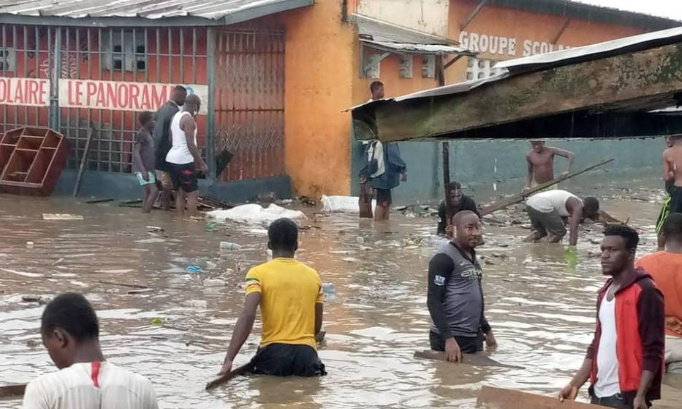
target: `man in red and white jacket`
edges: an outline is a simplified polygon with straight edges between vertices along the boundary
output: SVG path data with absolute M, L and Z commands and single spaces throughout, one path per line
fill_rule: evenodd
M 603 274 L 611 277 L 599 292 L 597 303 L 597 323 L 595 335 L 581 368 L 571 381 L 560 393 L 560 399 L 575 399 L 579 389 L 590 379 L 591 403 L 615 408 L 646 409 L 651 406 L 651 401 L 660 399 L 661 383 L 664 366 L 664 330 L 665 322 L 663 297 L 650 275 L 643 270 L 634 268 L 635 255 L 639 237 L 636 231 L 628 226 L 619 225 L 606 227 L 601 247 L 601 261 Z

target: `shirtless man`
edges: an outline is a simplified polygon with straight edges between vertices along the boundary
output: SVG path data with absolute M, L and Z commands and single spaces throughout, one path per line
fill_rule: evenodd
M 554 147 L 546 147 L 543 140 L 530 140 L 532 149 L 526 156 L 528 166 L 527 171 L 527 183 L 524 189 L 525 192 L 535 185 L 539 185 L 550 181 L 554 179 L 554 157 L 557 155 L 568 159 L 568 166 L 567 171 L 561 174 L 562 177 L 567 175 L 570 170 L 573 163 L 574 155 L 572 152 Z
M 670 193 L 672 188 L 675 184 L 675 176 L 674 171 L 676 167 L 674 164 L 672 169 L 668 172 L 668 178 L 664 177 L 665 190 L 669 193 L 669 196 L 665 199 L 661 210 L 657 219 L 656 227 L 658 246 L 658 250 L 662 252 L 664 245 L 664 241 L 662 233 L 663 226 L 667 216 L 671 213 L 670 208 L 671 198 Z M 675 141 L 672 136 L 665 136 L 665 143 L 668 149 L 673 147 Z

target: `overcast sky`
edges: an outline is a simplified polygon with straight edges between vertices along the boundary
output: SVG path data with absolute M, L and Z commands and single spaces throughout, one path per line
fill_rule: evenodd
M 575 0 L 573 1 L 601 6 L 608 7 L 660 16 L 682 21 L 682 1 L 678 0 Z

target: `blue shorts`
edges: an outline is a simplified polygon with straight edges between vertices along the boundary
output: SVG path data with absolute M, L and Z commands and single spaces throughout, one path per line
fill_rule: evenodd
M 143 186 L 156 183 L 156 178 L 154 172 L 147 172 L 148 174 L 148 179 L 150 180 L 146 181 L 144 180 L 141 172 L 136 172 L 135 174 L 140 185 Z

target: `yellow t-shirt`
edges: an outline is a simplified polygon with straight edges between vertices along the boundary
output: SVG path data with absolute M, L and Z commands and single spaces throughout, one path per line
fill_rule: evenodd
M 294 259 L 286 258 L 277 258 L 269 262 L 258 266 L 251 269 L 246 276 L 246 295 L 260 291 L 261 295 L 260 306 L 263 324 L 261 346 L 276 343 L 306 345 L 316 348 L 315 335 L 315 304 L 323 302 L 322 284 L 319 274 L 313 269 Z

